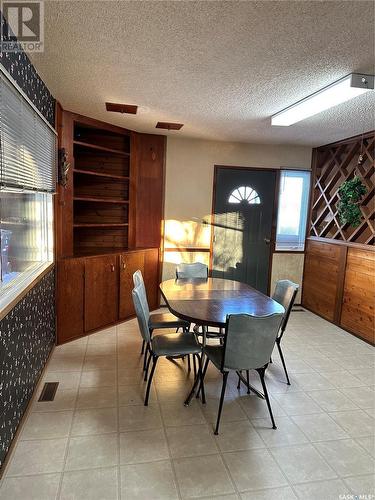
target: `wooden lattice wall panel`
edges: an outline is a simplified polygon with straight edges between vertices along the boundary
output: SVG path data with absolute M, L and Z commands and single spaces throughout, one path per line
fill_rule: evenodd
M 355 243 L 368 244 L 374 244 L 375 240 L 374 224 L 375 210 L 374 194 L 375 188 L 375 131 L 360 136 L 326 146 L 320 147 L 315 150 L 315 158 L 314 165 L 310 236 L 328 238 Z M 362 219 L 360 225 L 355 228 L 340 223 L 337 210 L 337 206 L 339 199 L 338 189 L 344 181 L 352 179 L 355 175 L 359 176 L 368 190 L 361 204 Z M 363 156 L 362 164 L 358 164 L 359 154 Z

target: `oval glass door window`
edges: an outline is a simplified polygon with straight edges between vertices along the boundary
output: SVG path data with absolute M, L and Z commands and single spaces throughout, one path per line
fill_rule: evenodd
M 261 202 L 260 198 L 258 194 L 254 189 L 249 186 L 240 186 L 232 191 L 227 201 L 232 204 L 248 203 L 249 204 L 260 204 Z

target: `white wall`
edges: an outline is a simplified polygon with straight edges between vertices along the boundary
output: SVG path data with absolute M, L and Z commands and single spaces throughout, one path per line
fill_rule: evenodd
M 178 246 L 192 246 L 207 247 L 207 230 L 199 224 L 199 221 L 211 214 L 214 165 L 226 165 L 250 167 L 277 168 L 287 167 L 292 168 L 311 169 L 311 147 L 300 146 L 232 143 L 180 138 L 169 136 L 167 140 L 165 205 L 166 235 L 165 244 L 171 247 L 171 242 L 179 231 Z M 175 263 L 171 262 L 179 256 L 166 252 L 163 273 L 164 278 L 173 276 Z M 296 277 L 295 272 L 293 278 L 302 279 L 300 267 Z M 275 266 L 287 258 L 275 260 Z

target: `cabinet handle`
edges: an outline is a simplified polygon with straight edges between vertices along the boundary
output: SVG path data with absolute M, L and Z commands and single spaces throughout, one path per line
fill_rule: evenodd
M 122 262 L 122 269 L 125 270 L 126 268 L 126 263 L 124 262 Z
M 115 271 L 115 267 L 112 263 L 111 265 L 111 271 L 114 272 Z

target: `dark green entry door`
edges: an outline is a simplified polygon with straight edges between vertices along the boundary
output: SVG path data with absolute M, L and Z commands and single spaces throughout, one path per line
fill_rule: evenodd
M 268 288 L 272 230 L 276 180 L 276 172 L 272 170 L 238 168 L 216 167 L 216 175 L 213 224 L 214 235 L 213 240 L 212 271 L 213 276 L 244 282 L 267 294 Z

